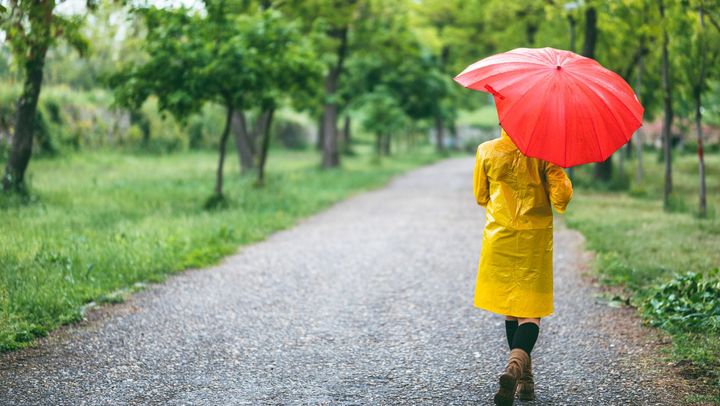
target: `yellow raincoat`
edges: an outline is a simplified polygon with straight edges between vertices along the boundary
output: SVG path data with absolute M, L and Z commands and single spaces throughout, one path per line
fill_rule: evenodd
M 503 129 L 500 138 L 483 143 L 478 147 L 474 172 L 474 193 L 478 204 L 486 207 L 486 225 L 483 233 L 482 246 L 474 300 L 475 306 L 498 314 L 526 318 L 539 318 L 553 314 L 553 216 L 551 205 L 560 213 L 564 212 L 573 194 L 571 182 L 561 167 L 545 161 L 528 157 L 521 153 Z

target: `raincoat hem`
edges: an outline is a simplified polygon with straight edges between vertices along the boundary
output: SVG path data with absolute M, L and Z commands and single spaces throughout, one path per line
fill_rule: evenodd
M 475 307 L 495 314 L 503 316 L 509 316 L 519 318 L 542 318 L 547 317 L 554 314 L 554 310 L 547 312 L 541 312 L 540 315 L 529 315 L 515 314 L 511 311 L 507 312 L 507 313 L 499 310 L 484 306 L 476 304 L 474 304 Z

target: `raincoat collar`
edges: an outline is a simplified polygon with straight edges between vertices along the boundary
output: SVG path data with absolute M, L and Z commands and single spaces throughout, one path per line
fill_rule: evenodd
M 516 148 L 517 148 L 513 140 L 512 140 L 504 129 L 501 129 L 501 139 L 510 144 Z

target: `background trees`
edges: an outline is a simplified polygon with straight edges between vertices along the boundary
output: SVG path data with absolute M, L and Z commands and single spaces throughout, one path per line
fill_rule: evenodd
M 21 67 L 24 78 L 22 92 L 18 100 L 15 114 L 12 146 L 2 180 L 2 187 L 5 192 L 24 191 L 25 172 L 31 158 L 36 112 L 42 85 L 46 54 L 51 47 L 61 39 L 64 39 L 82 54 L 87 49 L 87 43 L 78 31 L 83 21 L 83 16 L 66 17 L 56 14 L 56 5 L 62 2 L 35 0 L 15 0 L 0 8 L 0 28 L 4 33 L 17 65 Z
M 148 34 L 144 48 L 149 57 L 147 61 L 131 65 L 110 79 L 120 103 L 137 110 L 151 94 L 158 98 L 160 110 L 169 112 L 182 121 L 199 111 L 205 103 L 214 103 L 225 107 L 225 120 L 219 143 L 218 164 L 213 202 L 223 199 L 223 171 L 226 147 L 234 117 L 238 119 L 239 130 L 235 140 L 241 162 L 251 161 L 245 167 L 257 167 L 257 182 L 262 185 L 274 111 L 286 100 L 305 96 L 314 90 L 320 71 L 313 51 L 308 42 L 304 40 L 293 22 L 287 21 L 279 11 L 272 9 L 253 10 L 238 3 L 219 1 L 207 1 L 205 17 L 188 9 L 170 10 L 151 8 L 137 10 L 148 26 Z M 245 118 L 245 110 L 257 109 L 258 122 L 250 137 Z
M 62 8 L 65 2 L 3 1 L 1 28 L 6 41 L 1 50 L 0 79 L 9 85 L 0 96 L 0 150 L 8 155 L 3 183 L 4 190 L 19 189 L 32 151 L 59 151 L 65 145 L 74 148 L 133 145 L 152 151 L 213 147 L 219 152 L 214 194 L 222 196 L 226 143 L 232 137 L 242 173 L 254 173 L 261 184 L 277 117 L 289 133 L 318 133 L 319 165 L 325 169 L 339 166 L 343 150 L 350 154 L 352 142 L 373 143 L 378 133 L 385 152 L 404 135 L 409 144 L 430 142 L 441 152 L 448 146 L 459 149 L 476 124 L 473 117 L 482 116 L 487 129 L 493 126 L 491 98 L 481 93 L 464 91 L 450 79 L 471 62 L 489 54 L 523 46 L 549 46 L 572 49 L 595 58 L 630 81 L 644 104 L 647 120 L 664 119 L 662 142 L 666 172 L 665 205 L 672 205 L 672 152 L 688 142 L 697 144 L 700 189 L 699 212 L 706 213 L 704 154 L 706 144 L 703 123 L 717 123 L 719 101 L 711 89 L 718 89 L 718 50 L 720 30 L 718 4 L 705 0 L 646 0 L 580 1 L 422 0 L 284 1 L 208 0 L 191 8 L 157 7 L 151 2 L 133 9 L 118 2 L 99 2 L 99 6 Z M 634 151 L 630 146 L 605 162 L 594 166 L 594 178 L 606 187 L 627 184 L 625 162 L 636 154 L 636 184 L 641 185 L 643 147 L 638 136 Z M 55 93 L 45 101 L 39 99 L 43 71 Z M 113 89 L 115 105 L 105 91 L 108 84 Z M 48 17 L 50 24 L 37 24 Z M 692 140 L 686 134 L 692 125 Z

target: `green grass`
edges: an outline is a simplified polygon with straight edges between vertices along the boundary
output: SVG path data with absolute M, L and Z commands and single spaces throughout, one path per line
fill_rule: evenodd
M 496 110 L 493 105 L 486 105 L 474 111 L 461 111 L 458 118 L 458 124 L 490 129 L 498 129 L 498 118 Z
M 118 302 L 145 283 L 162 281 L 169 273 L 212 264 L 241 245 L 260 240 L 275 231 L 291 226 L 297 219 L 315 212 L 351 194 L 382 185 L 393 175 L 437 159 L 428 149 L 410 155 L 402 155 L 377 162 L 365 154 L 345 159 L 341 170 L 322 171 L 318 168 L 319 156 L 314 152 L 272 151 L 269 158 L 266 186 L 261 189 L 253 187 L 253 177 L 239 177 L 235 155 L 228 156 L 226 172 L 226 193 L 230 204 L 222 210 L 207 211 L 202 208 L 213 187 L 216 156 L 213 152 L 182 153 L 162 156 L 91 152 L 55 159 L 34 160 L 31 164 L 29 176 L 33 200 L 24 206 L 4 198 L 0 211 L 0 352 L 22 347 L 61 324 L 74 322 L 82 318 L 84 306 L 89 303 Z
M 576 169 L 576 184 L 580 185 L 566 214 L 566 224 L 583 232 L 587 240 L 587 247 L 596 252 L 595 270 L 599 279 L 606 284 L 625 287 L 628 302 L 641 308 L 658 286 L 679 274 L 694 272 L 714 278 L 711 271 L 720 265 L 720 219 L 716 211 L 720 206 L 720 154 L 706 155 L 709 217 L 701 220 L 697 215 L 698 193 L 697 157 L 693 155 L 677 155 L 674 162 L 674 189 L 671 210 L 665 211 L 662 204 L 663 164 L 658 161 L 656 152 L 645 154 L 646 175 L 643 184 L 634 183 L 635 161 L 626 162 L 629 193 L 624 191 L 610 192 L 590 181 L 590 165 Z M 686 330 L 681 329 L 672 331 L 673 342 L 669 356 L 681 365 L 685 375 L 709 381 L 716 392 L 709 397 L 720 403 L 720 332 L 703 332 L 691 331 L 689 325 Z

